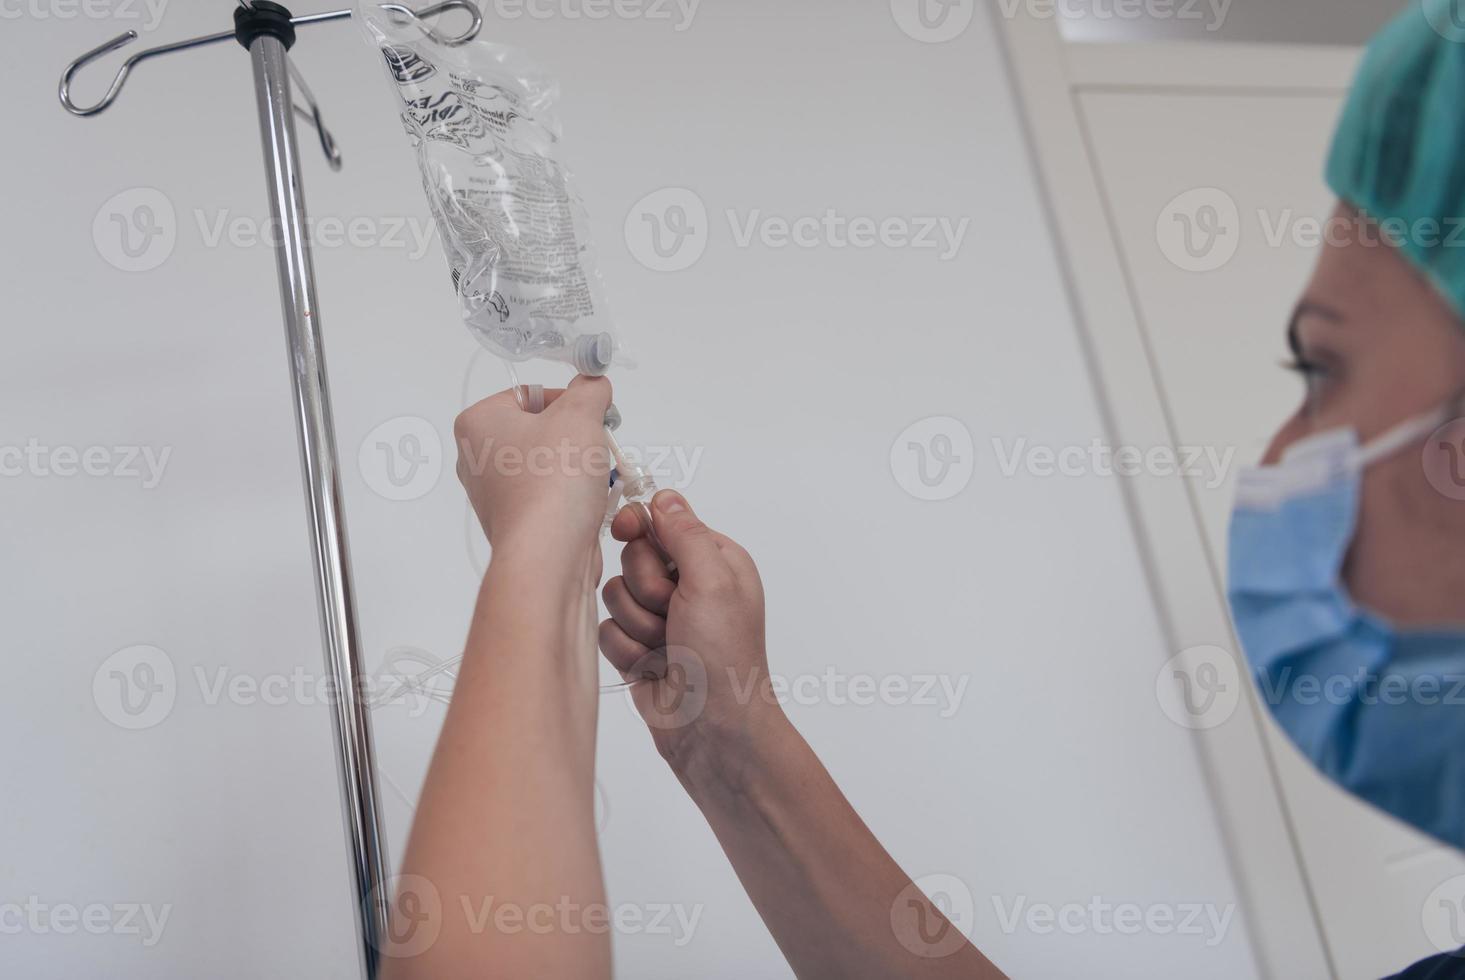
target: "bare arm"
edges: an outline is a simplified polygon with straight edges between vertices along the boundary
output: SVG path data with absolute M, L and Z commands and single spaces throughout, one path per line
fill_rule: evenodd
M 600 420 L 610 399 L 608 384 L 574 385 L 541 416 L 523 416 L 510 396 L 494 396 L 459 419 L 460 473 L 493 545 L 492 559 L 481 588 L 453 697 L 429 770 L 402 866 L 384 975 L 391 980 L 515 977 L 609 978 L 610 948 L 605 897 L 593 819 L 593 784 L 597 683 L 593 656 L 595 607 L 592 591 L 601 571 L 596 534 L 605 499 L 606 468 L 559 461 L 532 477 L 528 466 L 505 466 L 503 447 L 556 446 L 562 439 L 583 449 L 604 446 Z
M 678 495 L 664 492 L 655 499 L 656 531 L 679 567 L 680 581 L 671 579 L 647 542 L 633 512 L 623 512 L 612 531 L 628 544 L 622 556 L 623 574 L 607 582 L 604 595 L 612 618 L 601 625 L 600 644 L 608 659 L 629 676 L 644 678 L 633 694 L 661 752 L 708 821 L 753 902 L 800 980 L 889 977 L 974 980 L 1002 975 L 915 886 L 874 837 L 767 690 L 762 591 L 755 565 L 741 546 L 702 525 Z

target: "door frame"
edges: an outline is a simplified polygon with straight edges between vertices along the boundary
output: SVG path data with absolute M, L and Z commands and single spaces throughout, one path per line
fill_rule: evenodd
M 1065 43 L 1056 17 L 1037 17 L 1033 5 L 1015 4 L 1010 15 L 990 4 L 1067 293 L 1106 429 L 1114 445 L 1173 446 L 1178 443 L 1089 141 L 1078 100 L 1087 92 L 1344 93 L 1357 64 L 1361 49 L 1182 42 Z M 1125 501 L 1169 652 L 1174 653 L 1205 645 L 1229 650 L 1243 694 L 1235 713 L 1222 725 L 1189 731 L 1211 800 L 1260 977 L 1283 978 L 1337 976 L 1263 724 L 1266 712 L 1258 703 L 1233 632 L 1221 585 L 1213 576 L 1197 502 L 1182 481 L 1142 476 L 1123 481 Z M 1238 58 L 1247 63 L 1244 80 L 1235 71 Z

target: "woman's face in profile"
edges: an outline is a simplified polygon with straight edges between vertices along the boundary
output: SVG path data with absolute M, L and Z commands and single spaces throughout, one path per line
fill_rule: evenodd
M 1298 408 L 1272 439 L 1264 462 L 1276 463 L 1288 446 L 1310 435 L 1339 427 L 1353 427 L 1364 444 L 1402 421 L 1445 405 L 1465 388 L 1465 328 L 1443 298 L 1372 225 L 1349 206 L 1340 204 L 1332 216 L 1332 232 L 1287 329 L 1293 368 L 1305 388 Z M 1432 460 L 1427 474 L 1424 453 L 1465 453 L 1465 422 L 1428 440 L 1373 464 L 1364 471 L 1358 526 L 1344 569 L 1345 582 L 1355 601 L 1405 627 L 1465 623 L 1465 500 L 1465 481 L 1453 497 L 1435 488 L 1455 471 Z M 1436 444 L 1452 433 L 1454 448 Z

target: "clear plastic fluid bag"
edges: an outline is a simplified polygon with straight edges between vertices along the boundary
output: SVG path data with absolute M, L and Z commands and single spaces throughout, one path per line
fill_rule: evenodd
M 488 350 L 512 364 L 538 358 L 567 363 L 580 373 L 597 376 L 624 360 L 616 330 L 606 310 L 603 287 L 590 239 L 586 211 L 558 154 L 560 130 L 552 110 L 558 86 L 517 50 L 480 39 L 457 45 L 432 37 L 426 23 L 366 0 L 357 0 L 354 15 L 380 53 L 407 133 L 413 142 L 427 198 L 443 242 L 465 325 Z
M 352 13 L 380 54 L 402 122 L 414 148 L 428 202 L 443 242 L 464 322 L 486 350 L 505 361 L 521 408 L 531 412 L 543 408 L 543 384 L 521 384 L 517 366 L 529 361 L 561 362 L 581 374 L 602 375 L 612 366 L 630 365 L 606 305 L 585 209 L 559 156 L 560 129 L 553 111 L 558 86 L 517 49 L 481 40 L 459 43 L 436 34 L 427 22 L 407 15 L 401 6 L 357 0 Z M 606 526 L 624 499 L 633 503 L 655 492 L 654 482 L 639 467 L 620 457 L 609 491 Z M 605 693 L 627 689 L 643 679 L 634 676 L 600 688 Z M 607 439 L 619 418 L 607 417 Z M 591 615 L 588 636 L 594 645 L 595 622 Z M 541 380 L 531 368 L 525 381 Z M 455 672 L 460 656 L 446 666 Z

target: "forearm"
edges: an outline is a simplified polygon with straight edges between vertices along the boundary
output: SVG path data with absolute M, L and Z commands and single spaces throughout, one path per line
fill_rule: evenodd
M 430 950 L 390 962 L 387 975 L 394 978 L 517 977 L 581 978 L 610 976 L 609 936 L 599 925 L 606 906 L 593 820 L 596 678 L 592 639 L 594 552 L 561 559 L 550 541 L 543 548 L 506 546 L 496 551 L 481 589 L 454 694 L 424 786 L 402 869 L 405 883 L 429 881 L 441 905 L 441 932 Z
M 866 827 L 803 738 L 779 711 L 762 716 L 749 734 L 729 743 L 710 739 L 693 745 L 673 764 L 679 777 L 706 817 L 756 907 L 800 980 L 819 978 L 984 978 L 1002 976 L 971 944 L 951 934 L 955 929 L 917 889 Z

